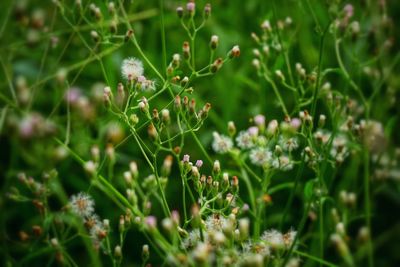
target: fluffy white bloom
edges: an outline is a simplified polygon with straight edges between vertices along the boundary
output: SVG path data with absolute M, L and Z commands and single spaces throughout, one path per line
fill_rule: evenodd
M 284 241 L 283 234 L 280 232 L 274 229 L 270 229 L 272 230 L 265 231 L 261 237 L 261 239 L 271 246 L 272 248 L 277 249 L 285 247 L 285 243 Z
M 254 139 L 252 135 L 247 131 L 241 131 L 238 135 L 236 139 L 237 144 L 240 148 L 244 149 L 248 149 L 254 147 Z
M 91 196 L 85 193 L 82 192 L 77 195 L 73 195 L 70 200 L 70 204 L 73 212 L 82 217 L 87 217 L 93 214 L 94 210 L 94 201 L 91 197 Z
M 212 215 L 214 216 L 209 216 L 205 221 L 205 227 L 207 231 L 213 230 L 211 231 L 217 231 L 221 230 L 223 226 L 226 222 L 228 220 L 221 215 Z
M 185 249 L 186 247 L 186 249 L 195 247 L 201 240 L 200 232 L 199 229 L 195 229 L 191 231 L 190 231 L 188 236 L 184 239 L 183 238 L 182 245 Z
M 214 139 L 212 145 L 213 150 L 218 153 L 223 154 L 228 152 L 233 147 L 233 143 L 231 139 L 229 137 L 222 135 L 221 135 L 216 132 L 214 132 L 213 135 Z
M 290 152 L 298 148 L 298 143 L 297 139 L 292 137 L 293 138 L 284 139 L 286 138 L 281 138 L 279 141 L 280 146 L 285 150 Z
M 272 153 L 266 148 L 261 148 L 263 147 L 259 148 L 256 148 L 250 151 L 250 159 L 253 164 L 259 166 L 263 166 L 267 165 L 271 162 L 272 158 Z
M 291 170 L 293 168 L 293 164 L 290 159 L 290 158 L 284 155 L 283 155 L 279 157 L 278 157 L 273 160 L 272 165 L 274 168 L 279 169 L 285 171 Z
M 134 80 L 138 79 L 139 76 L 142 76 L 144 71 L 142 62 L 139 60 L 135 58 L 128 58 L 122 61 L 121 71 L 123 78 L 125 78 L 127 80 Z

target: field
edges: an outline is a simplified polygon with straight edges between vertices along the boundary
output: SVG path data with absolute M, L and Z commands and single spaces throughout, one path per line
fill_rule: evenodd
M 304 266 L 400 266 L 400 135 L 397 130 L 400 124 L 400 29 L 400 2 L 393 0 L 365 0 L 355 1 L 333 0 L 196 0 L 92 0 L 2 0 L 0 4 L 0 266 L 271 266 L 291 267 Z

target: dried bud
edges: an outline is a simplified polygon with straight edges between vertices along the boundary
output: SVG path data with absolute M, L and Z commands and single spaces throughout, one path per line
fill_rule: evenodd
M 175 97 L 174 106 L 176 110 L 180 110 L 181 108 L 181 97 L 178 95 Z
M 240 55 L 240 49 L 238 45 L 235 45 L 231 50 L 229 53 L 229 58 L 239 57 Z
M 219 59 L 216 59 L 210 67 L 210 71 L 213 73 L 217 72 L 222 66 L 223 64 L 223 59 L 221 58 L 217 58 Z
M 182 48 L 183 54 L 184 59 L 188 60 L 190 57 L 190 47 L 189 42 L 185 41 L 183 44 Z
M 131 38 L 133 35 L 133 30 L 128 30 L 126 34 L 125 35 L 125 42 L 126 42 L 131 39 Z

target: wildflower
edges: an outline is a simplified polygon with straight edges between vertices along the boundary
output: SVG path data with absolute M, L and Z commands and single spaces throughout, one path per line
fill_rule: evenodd
M 267 128 L 267 132 L 272 135 L 274 135 L 276 132 L 278 128 L 278 124 L 277 120 L 274 120 L 270 121 Z
M 251 136 L 257 136 L 259 132 L 259 128 L 254 126 L 253 127 L 249 127 L 247 131 Z
M 282 233 L 274 229 L 266 231 L 265 231 L 261 237 L 262 240 L 264 241 L 274 249 L 279 249 L 285 247 L 285 244 L 284 239 Z
M 235 45 L 231 50 L 229 53 L 229 57 L 232 58 L 239 57 L 240 55 L 240 49 L 238 45 Z
M 122 256 L 122 251 L 121 246 L 117 245 L 114 250 L 114 256 L 117 258 L 121 258 Z
M 283 155 L 273 160 L 272 165 L 275 168 L 285 171 L 291 170 L 293 167 L 293 165 L 288 156 Z
M 218 153 L 222 154 L 226 153 L 230 150 L 231 150 L 233 146 L 233 142 L 232 141 L 229 137 L 222 135 L 221 135 L 216 132 L 214 132 L 213 135 L 214 139 L 212 145 L 213 150 Z
M 265 126 L 265 116 L 260 114 L 258 116 L 257 114 L 254 118 L 254 122 L 256 125 L 257 126 L 260 128 L 264 128 Z
M 237 144 L 240 148 L 244 149 L 248 149 L 254 147 L 254 139 L 250 134 L 248 131 L 241 131 L 238 135 L 236 139 Z
M 256 148 L 250 151 L 250 159 L 253 164 L 259 166 L 264 166 L 268 165 L 271 161 L 272 157 L 272 153 L 267 148 L 259 147 L 261 148 Z
M 139 60 L 135 58 L 128 58 L 124 60 L 123 60 L 121 69 L 122 75 L 126 80 L 130 81 L 138 79 L 139 76 L 142 76 L 144 71 L 142 62 Z
M 155 82 L 153 80 L 149 80 L 145 77 L 142 75 L 141 75 L 137 77 L 137 79 L 138 85 L 142 91 L 148 91 L 155 90 Z
M 193 2 L 191 1 L 187 3 L 186 7 L 188 14 L 192 17 L 194 16 L 195 12 L 195 4 L 193 0 Z
M 217 48 L 219 41 L 219 37 L 216 35 L 212 35 L 211 39 L 210 44 L 211 49 L 214 50 Z
M 283 138 L 282 137 L 279 141 L 279 142 L 283 149 L 289 152 L 290 152 L 298 148 L 298 146 L 299 146 L 296 138 L 288 138 L 287 140 Z
M 156 229 L 157 225 L 157 221 L 156 217 L 152 216 L 148 216 L 148 218 L 147 216 L 145 220 L 146 226 L 147 226 L 149 230 L 153 230 Z
M 211 4 L 207 3 L 204 8 L 204 18 L 207 19 L 208 19 L 208 18 L 211 14 Z
M 90 195 L 82 192 L 77 195 L 73 195 L 70 200 L 70 204 L 73 212 L 78 215 L 82 217 L 87 217 L 93 214 L 94 210 L 94 202 Z
M 176 12 L 179 18 L 182 18 L 183 16 L 183 8 L 180 6 L 176 8 Z
M 90 230 L 90 235 L 92 239 L 95 243 L 99 242 L 107 236 L 107 232 L 106 227 L 104 223 L 99 221 L 96 221 L 96 222 Z
M 197 160 L 195 164 L 197 168 L 201 168 L 203 164 L 203 161 L 201 160 Z

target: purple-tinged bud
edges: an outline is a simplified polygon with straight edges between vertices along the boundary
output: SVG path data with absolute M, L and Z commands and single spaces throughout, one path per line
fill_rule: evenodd
M 205 19 L 208 19 L 210 17 L 212 8 L 211 9 L 211 4 L 209 3 L 207 3 L 204 8 L 204 13 L 203 15 Z
M 194 2 L 195 1 L 189 1 L 186 6 L 187 11 L 190 17 L 193 17 L 195 14 L 195 10 L 196 6 Z
M 201 160 L 197 160 L 195 165 L 196 165 L 197 168 L 201 168 L 203 164 L 203 161 Z
M 157 220 L 155 216 L 147 216 L 145 220 L 145 223 L 148 229 L 148 230 L 152 231 L 156 229 L 157 225 Z

